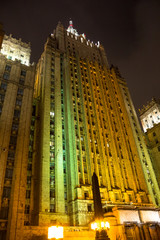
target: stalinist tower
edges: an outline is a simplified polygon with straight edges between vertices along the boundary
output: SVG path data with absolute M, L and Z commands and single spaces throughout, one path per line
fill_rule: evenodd
M 105 220 L 109 221 L 111 227 L 108 234 L 111 240 L 142 239 L 160 239 L 160 222 L 158 206 L 160 206 L 160 190 L 153 169 L 152 164 L 129 92 L 126 82 L 119 72 L 118 68 L 109 65 L 104 49 L 100 42 L 94 43 L 87 39 L 84 34 L 78 34 L 71 20 L 67 29 L 59 22 L 54 32 L 48 37 L 35 71 L 34 65 L 30 64 L 30 44 L 23 43 L 21 39 L 17 40 L 11 36 L 4 36 L 0 57 L 0 198 L 0 240 L 26 240 L 37 239 L 41 240 L 48 239 L 47 235 L 48 227 L 60 225 L 64 227 L 64 240 L 88 240 L 96 238 L 90 228 L 90 224 L 94 219 L 94 205 L 92 189 L 92 178 L 94 171 L 98 178 L 102 204 Z
M 78 225 L 83 226 L 89 223 L 93 217 L 93 213 L 92 176 L 94 171 L 97 175 L 99 180 L 100 190 L 103 205 L 110 209 L 118 205 L 146 205 L 151 203 L 160 205 L 159 190 L 140 127 L 125 79 L 122 78 L 117 68 L 113 67 L 109 68 L 107 58 L 103 47 L 99 42 L 96 44 L 86 39 L 85 34 L 79 34 L 73 27 L 72 20 L 66 31 L 61 23 L 59 23 L 54 33 L 49 36 L 46 43 L 42 54 L 37 66 L 35 85 L 35 93 L 37 113 L 38 118 L 36 127 L 38 131 L 35 137 L 35 144 L 33 152 L 33 160 L 36 164 L 35 175 L 37 171 L 37 178 L 35 182 L 39 181 L 39 204 L 35 213 L 35 209 L 30 209 L 37 217 L 38 224 L 42 224 L 57 221 L 72 225 Z M 35 193 L 31 191 L 31 202 L 36 199 L 37 191 Z

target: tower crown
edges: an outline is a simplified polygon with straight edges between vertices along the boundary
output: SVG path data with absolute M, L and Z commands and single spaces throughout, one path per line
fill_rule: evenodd
M 71 19 L 69 22 L 69 27 L 67 28 L 67 32 L 69 32 L 77 36 L 79 36 L 79 35 L 76 29 L 73 28 L 73 22 Z

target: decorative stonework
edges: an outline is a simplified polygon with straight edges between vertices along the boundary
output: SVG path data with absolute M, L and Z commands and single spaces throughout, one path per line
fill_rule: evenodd
M 3 42 L 2 45 L 1 53 L 5 55 L 8 59 L 13 60 L 20 60 L 21 63 L 28 66 L 30 65 L 30 53 L 31 55 L 30 43 L 28 43 L 28 44 L 21 41 L 21 39 L 18 39 L 18 40 L 12 37 L 11 33 L 9 36 L 5 35 L 4 36 Z

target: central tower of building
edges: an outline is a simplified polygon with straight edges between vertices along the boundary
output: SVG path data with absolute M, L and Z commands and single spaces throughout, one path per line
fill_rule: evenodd
M 114 206 L 121 205 L 141 205 L 160 204 L 160 193 L 148 153 L 129 92 L 125 81 L 121 76 L 117 68 L 113 67 L 109 68 L 105 52 L 103 47 L 99 42 L 96 44 L 87 40 L 84 34 L 79 35 L 73 27 L 72 21 L 70 21 L 70 25 L 66 31 L 61 23 L 59 23 L 54 33 L 48 37 L 45 47 L 37 66 L 35 85 L 35 102 L 36 114 L 34 130 L 34 142 L 30 149 L 29 160 L 32 165 L 32 170 L 28 171 L 28 178 L 31 183 L 31 188 L 27 191 L 25 224 L 48 224 L 57 221 L 62 224 L 79 225 L 87 225 L 93 218 L 93 213 L 92 176 L 94 171 L 98 175 L 102 203 L 108 210 Z

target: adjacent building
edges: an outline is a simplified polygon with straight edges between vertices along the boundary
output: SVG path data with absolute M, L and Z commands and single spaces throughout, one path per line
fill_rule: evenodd
M 141 122 L 142 126 L 144 132 L 147 132 L 147 130 L 151 129 L 156 125 L 160 123 L 160 99 L 152 98 L 152 99 L 145 107 L 144 105 L 142 109 L 139 109 L 140 117 Z
M 146 142 L 152 159 L 152 162 L 153 166 L 156 176 L 159 185 L 160 187 L 160 100 L 158 99 L 153 98 L 146 106 L 142 106 L 144 107 L 138 111 L 140 111 L 140 118 L 143 129 L 145 133 Z
M 29 54 L 26 58 L 26 62 L 22 62 L 21 55 L 16 53 L 21 50 L 23 55 L 26 52 L 30 52 L 30 45 L 22 42 L 10 36 L 5 35 L 0 56 L 0 239 L 20 239 L 18 234 L 21 228 L 24 224 L 24 214 L 26 189 L 28 156 L 29 140 L 29 134 L 32 110 L 32 105 L 34 81 L 35 66 L 29 64 Z

